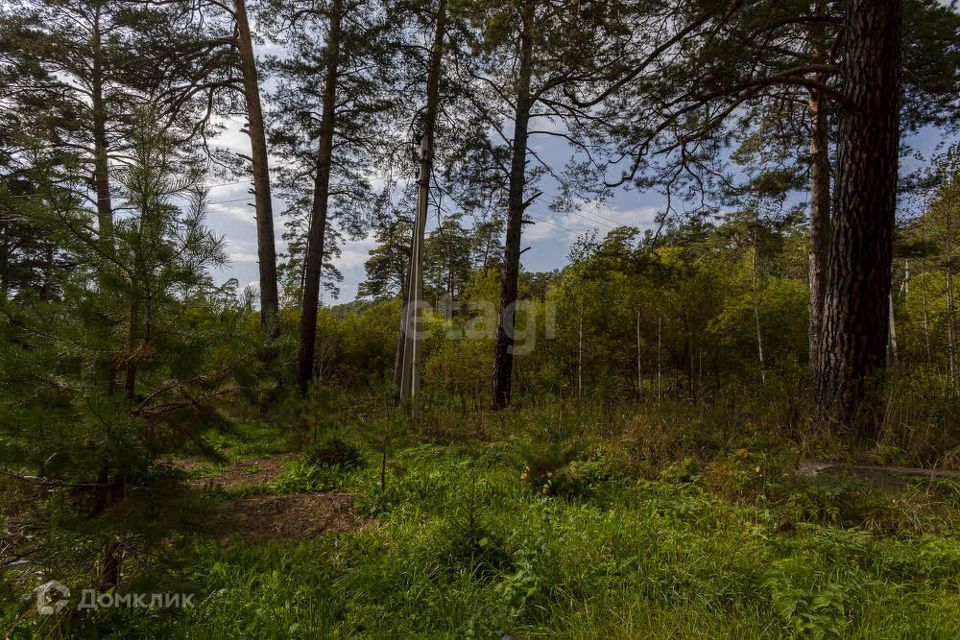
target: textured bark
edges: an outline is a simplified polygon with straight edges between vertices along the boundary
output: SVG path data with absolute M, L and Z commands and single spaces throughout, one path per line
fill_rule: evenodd
M 101 10 L 99 3 L 95 10 L 92 37 L 91 98 L 94 150 L 94 180 L 97 199 L 97 211 L 100 251 L 107 257 L 114 257 L 114 229 L 109 181 L 108 146 L 106 130 L 106 111 L 103 91 L 104 87 L 104 75 L 100 25 Z
M 831 184 L 829 150 L 829 124 L 826 111 L 826 97 L 821 91 L 811 90 L 808 97 L 808 108 L 810 123 L 810 139 L 809 144 L 811 205 L 808 256 L 808 272 L 809 286 L 808 357 L 810 370 L 815 376 L 818 369 L 819 348 L 822 330 L 823 298 L 826 285 L 826 272 L 830 247 L 830 192 Z M 811 52 L 814 61 L 825 64 L 826 38 L 824 22 L 815 22 L 810 26 Z M 815 0 L 814 11 L 817 16 L 825 13 L 824 0 Z M 819 73 L 814 75 L 814 81 L 826 84 L 826 75 Z
M 521 248 L 521 236 L 524 211 L 526 207 L 524 200 L 526 158 L 531 99 L 530 85 L 532 70 L 532 35 L 534 2 L 527 2 L 523 14 L 520 39 L 519 66 L 512 147 L 512 159 L 509 180 L 508 214 L 500 298 L 500 312 L 495 345 L 493 369 L 493 408 L 500 409 L 509 406 L 512 393 L 512 382 L 515 306 L 517 298 Z
M 846 0 L 844 10 L 841 73 L 843 91 L 851 104 L 840 113 L 836 188 L 834 196 L 833 232 L 827 274 L 827 290 L 824 298 L 823 333 L 816 377 L 818 406 L 828 416 L 845 425 L 856 427 L 860 435 L 869 439 L 877 435 L 882 415 L 879 379 L 885 364 L 889 319 L 888 298 L 891 286 L 892 240 L 895 218 L 899 132 L 899 74 L 902 13 L 901 0 Z
M 297 382 L 300 393 L 305 395 L 313 378 L 321 270 L 323 261 L 329 199 L 329 187 L 332 158 L 336 96 L 336 86 L 339 68 L 342 10 L 341 0 L 334 0 L 331 10 L 330 26 L 322 103 L 320 134 L 311 218 L 304 264 L 304 282 L 300 326 L 300 340 L 298 356 Z
M 418 169 L 418 199 L 407 279 L 406 299 L 402 310 L 400 367 L 399 384 L 399 401 L 411 400 L 415 396 L 419 385 L 418 370 L 419 366 L 418 339 L 418 316 L 422 300 L 423 278 L 422 272 L 424 235 L 428 205 L 429 189 L 435 154 L 435 133 L 439 102 L 439 88 L 442 71 L 443 46 L 446 24 L 446 0 L 439 0 L 437 8 L 434 38 L 431 50 L 427 79 L 427 98 L 423 121 L 420 161 Z M 412 328 L 414 333 L 407 333 Z
M 279 306 L 274 226 L 270 185 L 268 156 L 264 122 L 261 104 L 257 72 L 251 34 L 244 0 L 234 0 L 234 10 L 237 27 L 237 47 L 241 58 L 244 90 L 248 116 L 248 132 L 250 139 L 255 202 L 261 312 L 261 324 L 273 333 L 277 330 L 276 320 Z
M 824 111 L 824 100 L 821 92 L 811 92 L 809 99 L 811 134 L 809 151 L 811 164 L 810 171 L 811 205 L 808 255 L 809 285 L 810 290 L 808 335 L 809 339 L 809 363 L 812 373 L 818 370 L 819 345 L 821 340 L 823 305 L 831 233 L 830 210 L 830 167 L 828 142 L 829 136 L 827 117 Z

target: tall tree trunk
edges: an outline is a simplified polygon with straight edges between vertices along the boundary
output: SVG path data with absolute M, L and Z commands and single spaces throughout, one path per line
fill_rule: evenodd
M 8 301 L 9 289 L 10 245 L 3 238 L 0 242 L 0 304 Z M 41 289 L 41 298 L 42 296 L 42 287 Z
M 339 68 L 342 10 L 341 0 L 334 0 L 331 9 L 327 56 L 322 103 L 320 134 L 311 217 L 304 263 L 304 281 L 300 328 L 300 340 L 298 356 L 297 382 L 300 393 L 305 396 L 313 376 L 321 271 L 323 262 L 329 198 L 329 187 L 332 159 L 336 97 L 336 86 Z
M 945 269 L 948 339 L 949 385 L 951 396 L 956 392 L 957 372 L 957 340 L 952 261 L 953 259 L 951 211 L 949 205 L 946 209 L 945 249 L 946 255 Z
M 662 316 L 658 314 L 657 339 L 657 397 L 658 403 L 662 401 L 662 332 Z
M 114 257 L 114 229 L 109 181 L 108 145 L 106 130 L 106 122 L 107 118 L 104 95 L 104 79 L 102 37 L 100 30 L 101 18 L 101 7 L 99 3 L 95 7 L 92 38 L 91 100 L 94 148 L 94 179 L 97 201 L 97 213 L 100 250 L 105 257 L 110 258 Z
M 827 118 L 824 112 L 824 101 L 821 92 L 811 92 L 809 102 L 811 125 L 810 151 L 811 161 L 810 175 L 811 201 L 808 257 L 809 261 L 809 286 L 810 290 L 808 336 L 809 340 L 809 365 L 812 372 L 818 371 L 819 347 L 823 322 L 823 305 L 826 283 L 827 266 L 830 249 L 831 226 L 830 217 L 830 188 L 829 135 Z
M 758 284 L 757 257 L 757 252 L 756 231 L 754 234 L 754 242 L 751 265 L 753 307 L 755 323 L 755 328 L 758 356 L 759 369 L 761 385 L 766 387 L 766 377 L 764 353 L 760 318 Z
M 241 60 L 245 98 L 248 116 L 248 132 L 250 139 L 255 202 L 261 312 L 261 324 L 273 335 L 277 335 L 277 315 L 279 306 L 275 241 L 269 173 L 268 155 L 264 122 L 259 91 L 258 76 L 249 23 L 244 0 L 234 0 L 234 10 L 237 27 L 237 46 Z
M 500 409 L 509 406 L 512 393 L 512 380 L 515 308 L 517 299 L 520 262 L 523 215 L 527 204 L 524 200 L 526 157 L 530 111 L 532 106 L 530 87 L 532 71 L 533 42 L 532 35 L 535 2 L 526 2 L 522 19 L 519 56 L 519 67 L 512 147 L 512 159 L 509 180 L 508 213 L 503 272 L 501 281 L 500 308 L 493 363 L 493 408 Z
M 97 2 L 94 9 L 91 48 L 92 52 L 91 69 L 91 108 L 94 149 L 94 179 L 98 228 L 98 249 L 104 261 L 98 272 L 98 283 L 112 311 L 119 312 L 113 303 L 118 305 L 110 285 L 110 275 L 114 270 L 112 262 L 116 254 L 115 248 L 114 227 L 109 177 L 108 145 L 107 134 L 107 115 L 104 93 L 104 56 L 102 46 L 101 21 L 102 10 L 101 3 Z M 102 356 L 96 364 L 97 374 L 104 382 L 108 393 L 112 393 L 116 387 L 115 364 L 109 356 Z M 99 328 L 106 332 L 112 330 L 111 323 Z
M 400 401 L 400 390 L 403 367 L 403 359 L 405 335 L 406 315 L 406 307 L 409 301 L 409 275 L 406 273 L 402 279 L 403 283 L 400 293 L 401 305 L 399 320 L 399 331 L 395 351 L 394 370 L 393 374 L 394 396 L 395 403 Z M 412 253 L 412 246 L 409 251 Z
M 437 116 L 439 108 L 439 88 L 442 72 L 443 46 L 447 16 L 446 11 L 446 0 L 439 0 L 437 8 L 435 30 L 427 77 L 427 99 L 424 113 L 420 160 L 418 171 L 418 203 L 414 225 L 407 279 L 407 299 L 402 310 L 403 316 L 401 327 L 402 353 L 400 357 L 401 369 L 399 379 L 399 400 L 403 402 L 414 399 L 419 386 L 419 348 L 418 341 L 419 315 L 422 298 L 423 276 L 422 272 L 424 235 L 435 151 L 435 133 Z
M 129 399 L 133 399 L 136 392 L 136 380 L 139 358 L 138 330 L 139 320 L 139 299 L 134 296 L 130 306 L 129 317 L 128 348 L 124 387 L 125 393 Z
M 808 98 L 808 110 L 810 121 L 810 139 L 809 143 L 811 204 L 809 226 L 808 265 L 808 278 L 810 292 L 808 330 L 808 357 L 810 370 L 815 376 L 818 369 L 819 348 L 823 322 L 823 302 L 826 284 L 826 272 L 830 248 L 831 227 L 830 216 L 830 190 L 831 184 L 829 150 L 829 124 L 826 111 L 826 99 L 822 91 L 810 90 Z M 817 21 L 810 29 L 810 37 L 813 44 L 811 54 L 816 61 L 825 62 L 826 35 L 823 23 Z M 824 14 L 824 0 L 815 0 L 814 11 L 817 16 Z M 819 73 L 813 78 L 819 82 L 825 82 L 825 74 Z
M 926 272 L 924 267 L 921 271 L 920 283 L 921 295 L 921 302 L 924 334 L 925 358 L 925 363 L 929 364 L 931 360 L 930 331 L 930 327 L 926 291 Z
M 583 371 L 583 305 L 582 294 L 581 296 L 578 317 L 578 351 L 577 374 L 577 397 L 578 401 L 582 401 Z
M 44 253 L 43 281 L 40 288 L 39 297 L 40 301 L 51 301 L 53 298 L 53 286 L 54 250 L 52 245 L 48 244 Z M 0 294 L 0 301 L 6 301 L 6 292 L 5 288 L 0 287 L 2 294 Z M 6 261 L 6 257 L 4 253 L 4 264 Z
M 873 438 L 879 434 L 882 396 L 878 378 L 884 367 L 888 334 L 888 300 L 891 284 L 892 245 L 895 216 L 898 164 L 900 83 L 899 79 L 902 0 L 845 0 L 841 69 L 842 87 L 849 104 L 841 111 L 839 125 L 837 184 L 834 197 L 833 228 L 825 294 L 823 336 L 817 370 L 817 404 L 826 415 L 847 426 L 855 423 L 860 437 Z
M 642 401 L 643 397 L 643 392 L 642 383 L 643 379 L 642 375 L 641 356 L 641 334 L 640 311 L 639 307 L 636 311 L 636 343 L 637 355 L 636 359 L 638 390 L 638 399 Z
M 895 312 L 892 291 L 889 297 L 889 333 L 887 355 L 887 367 L 897 365 L 898 359 L 898 346 L 896 329 Z

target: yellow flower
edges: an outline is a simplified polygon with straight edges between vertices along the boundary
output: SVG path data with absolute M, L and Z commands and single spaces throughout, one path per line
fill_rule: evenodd
M 553 473 L 551 472 L 547 472 L 547 477 L 552 477 L 553 475 Z
M 527 474 L 528 473 L 524 472 L 520 475 L 520 479 L 523 480 L 524 480 L 527 478 Z
M 755 472 L 759 474 L 760 472 L 761 474 L 761 468 L 760 466 L 756 466 L 755 468 Z

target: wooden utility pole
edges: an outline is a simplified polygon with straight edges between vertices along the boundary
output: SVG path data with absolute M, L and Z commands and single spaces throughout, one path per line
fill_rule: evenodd
M 419 368 L 420 308 L 422 304 L 423 270 L 423 247 L 429 197 L 429 189 L 435 151 L 434 140 L 437 116 L 439 108 L 439 87 L 442 70 L 443 46 L 447 16 L 446 11 L 447 0 L 438 0 L 434 40 L 431 50 L 427 80 L 427 101 L 423 121 L 423 130 L 420 141 L 420 152 L 418 174 L 418 198 L 407 278 L 407 288 L 406 303 L 402 310 L 401 336 L 400 341 L 401 351 L 397 359 L 400 365 L 398 399 L 400 403 L 410 403 L 411 411 L 415 411 L 415 399 L 419 386 Z

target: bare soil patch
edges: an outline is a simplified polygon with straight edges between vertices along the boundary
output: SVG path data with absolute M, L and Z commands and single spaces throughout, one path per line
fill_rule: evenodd
M 302 541 L 314 539 L 325 534 L 352 530 L 360 527 L 365 522 L 353 510 L 353 499 L 349 494 L 334 492 L 310 494 L 292 494 L 244 497 L 226 501 L 220 506 L 220 514 L 224 522 L 224 538 L 236 536 L 247 542 L 260 542 L 268 540 Z
M 224 467 L 215 475 L 192 478 L 189 484 L 194 487 L 218 487 L 228 490 L 232 490 L 266 483 L 278 476 L 282 471 L 285 465 L 300 455 L 296 453 L 284 453 L 267 457 L 236 461 Z M 188 471 L 194 470 L 206 466 L 204 462 L 193 459 L 184 459 L 173 462 L 177 466 Z

